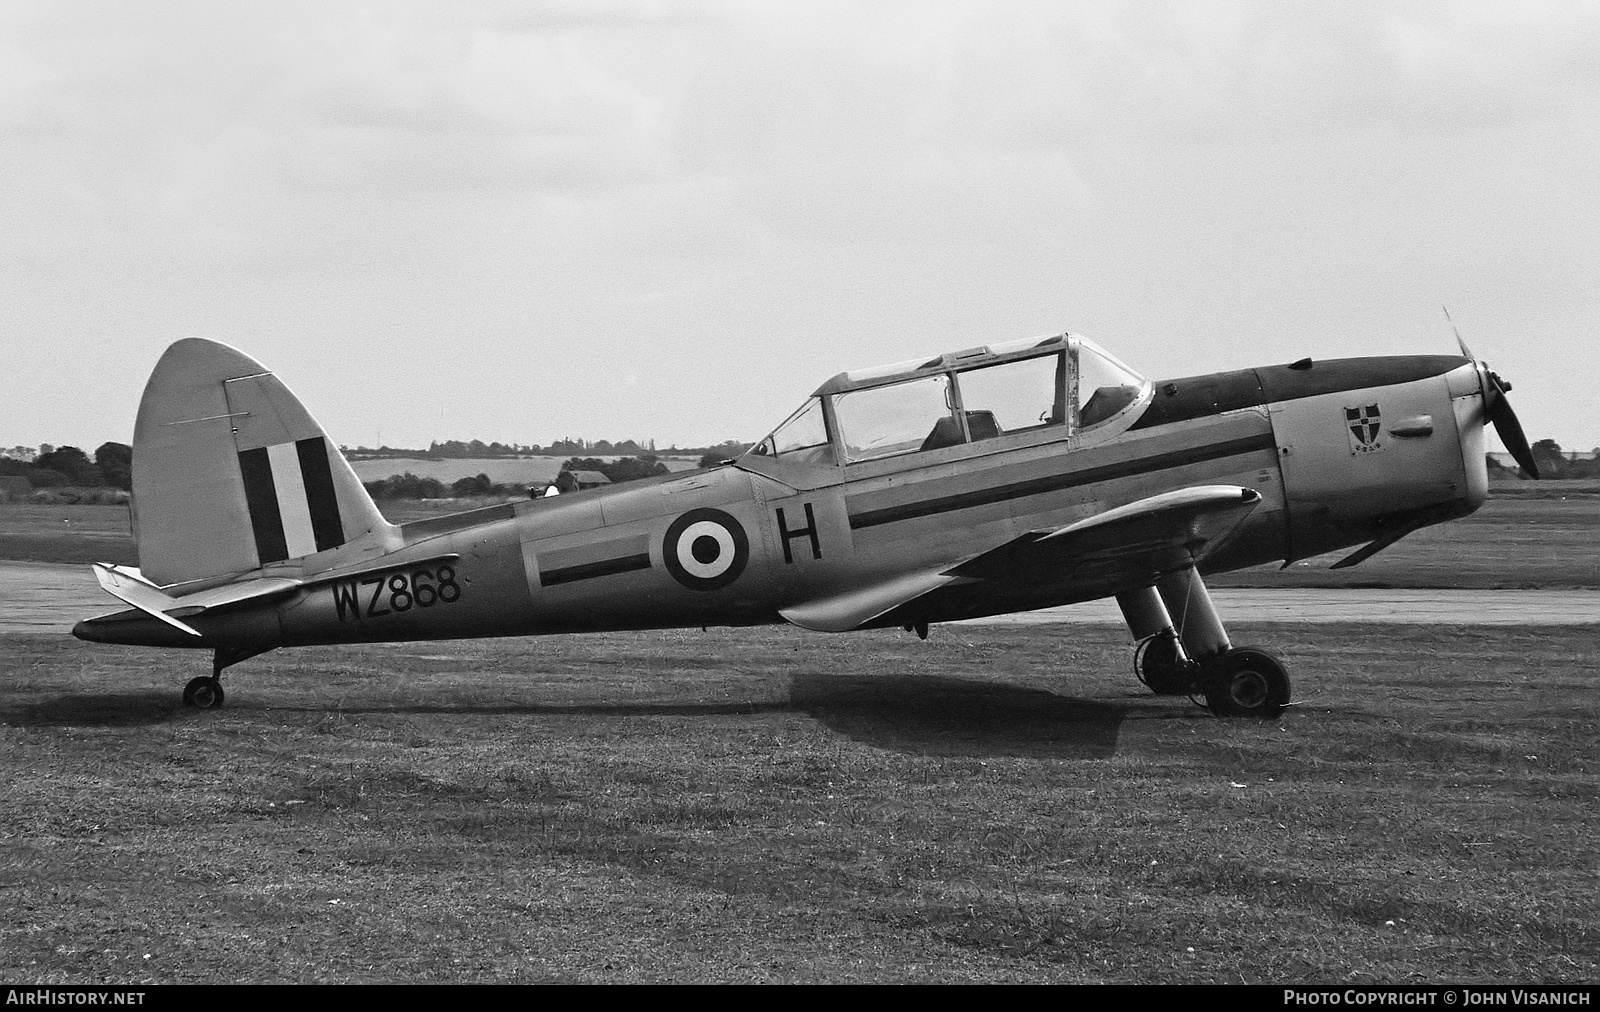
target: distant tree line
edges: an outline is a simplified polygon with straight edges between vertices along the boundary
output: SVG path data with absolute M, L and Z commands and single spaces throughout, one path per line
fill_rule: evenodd
M 440 499 L 493 496 L 519 496 L 527 493 L 529 487 L 524 484 L 495 483 L 485 474 L 462 478 L 448 484 L 438 479 L 420 476 L 408 472 L 385 479 L 364 482 L 363 487 L 374 500 L 411 499 Z
M 542 491 L 546 486 L 542 483 L 531 486 L 525 483 L 495 483 L 485 474 L 462 478 L 448 484 L 440 480 L 407 472 L 393 477 L 362 483 L 369 495 L 376 500 L 415 499 L 434 499 L 521 496 Z M 613 484 L 669 473 L 669 469 L 654 456 L 645 455 L 641 457 L 626 457 L 607 462 L 594 458 L 570 458 L 562 464 L 561 471 L 594 471 L 604 474 Z
M 467 441 L 457 440 L 433 441 L 426 450 L 382 446 L 375 449 L 363 446 L 341 448 L 349 457 L 366 459 L 392 457 L 409 457 L 429 459 L 467 459 L 528 456 L 554 456 L 589 453 L 608 455 L 641 455 L 655 452 L 655 440 L 646 440 L 643 444 L 631 439 L 613 443 L 606 440 L 591 441 L 564 437 L 548 445 L 487 442 L 475 439 Z
M 468 459 L 529 456 L 695 456 L 714 462 L 740 455 L 753 444 L 734 439 L 710 446 L 679 447 L 675 445 L 658 451 L 655 440 L 590 441 L 582 438 L 563 437 L 547 445 L 453 440 L 431 442 L 427 449 L 398 448 L 385 445 L 377 448 L 341 446 L 341 450 L 351 459 L 408 458 L 433 459 Z
M 31 460 L 21 459 L 24 455 L 16 451 L 29 449 L 16 447 L 0 457 L 0 475 L 24 477 L 35 489 L 69 487 L 92 488 L 110 487 L 126 491 L 131 489 L 131 447 L 126 444 L 107 442 L 96 449 L 93 459 L 76 446 L 63 446 L 55 449 L 48 444 L 41 446 Z
M 1600 446 L 1595 449 L 1593 458 L 1577 459 L 1566 451 L 1554 439 L 1542 439 L 1531 443 L 1530 451 L 1543 479 L 1600 479 Z M 1504 466 L 1492 453 L 1487 459 L 1490 477 L 1494 479 L 1510 480 L 1522 477 L 1520 468 Z

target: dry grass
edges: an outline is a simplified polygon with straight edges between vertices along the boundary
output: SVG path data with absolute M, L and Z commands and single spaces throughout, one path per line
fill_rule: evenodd
M 1593 981 L 1600 956 L 1600 885 L 1594 843 L 1600 701 L 1593 671 L 1600 631 L 1238 626 L 1235 640 L 1279 649 L 1292 667 L 1301 704 L 1275 724 L 1216 721 L 1186 702 L 1138 694 L 1123 633 L 1107 627 L 940 627 L 928 643 L 890 632 L 827 637 L 774 628 L 280 651 L 232 669 L 226 710 L 199 714 L 178 706 L 178 687 L 205 667 L 204 657 L 23 637 L 0 638 L 0 978 L 33 981 Z

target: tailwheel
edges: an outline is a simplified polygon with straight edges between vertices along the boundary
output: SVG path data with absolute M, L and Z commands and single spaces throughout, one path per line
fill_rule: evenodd
M 1169 630 L 1150 637 L 1141 643 L 1136 653 L 1135 668 L 1138 679 L 1157 695 L 1188 695 L 1196 691 L 1198 666 L 1181 654 L 1176 636 Z
M 1276 719 L 1290 700 L 1291 690 L 1289 677 L 1282 663 L 1269 653 L 1251 648 L 1229 649 L 1205 662 L 1204 696 L 1208 707 L 1218 717 L 1250 717 L 1262 719 Z
M 209 676 L 193 678 L 186 686 L 183 692 L 184 705 L 199 709 L 213 709 L 222 707 L 225 698 L 225 694 L 219 679 Z

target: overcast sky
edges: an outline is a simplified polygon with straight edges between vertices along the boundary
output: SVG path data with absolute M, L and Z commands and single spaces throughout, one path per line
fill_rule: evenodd
M 1442 303 L 1474 350 L 1515 385 L 1512 401 L 1531 435 L 1586 449 L 1600 442 L 1600 4 L 1486 3 L 657 3 L 332 2 L 83 4 L 0 2 L 0 446 L 127 441 L 148 370 L 171 340 L 204 335 L 237 346 L 280 374 L 338 443 L 418 445 L 446 437 L 545 443 L 564 435 L 696 444 L 758 437 L 833 372 L 1064 329 L 1088 335 L 1153 378 L 1349 354 L 1455 353 Z

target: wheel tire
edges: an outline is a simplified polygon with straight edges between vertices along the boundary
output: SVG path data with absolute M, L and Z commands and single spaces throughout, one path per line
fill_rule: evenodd
M 191 680 L 186 686 L 183 692 L 184 705 L 199 709 L 216 709 L 223 705 L 225 694 L 219 680 L 213 677 L 203 676 Z
M 1243 648 L 1228 651 L 1208 663 L 1205 684 L 1205 696 L 1208 707 L 1218 717 L 1245 717 L 1261 719 L 1276 719 L 1291 699 L 1291 685 L 1286 669 L 1276 657 L 1261 650 Z
M 1176 639 L 1160 634 L 1146 643 L 1138 657 L 1138 673 L 1141 682 L 1157 695 L 1189 695 L 1194 689 L 1194 674 L 1187 666 L 1179 665 Z

